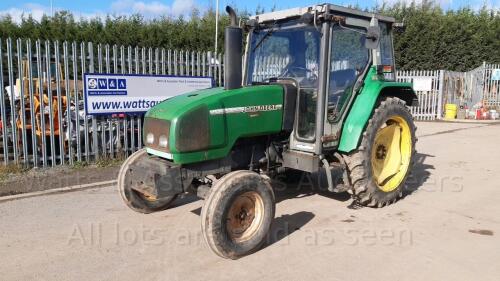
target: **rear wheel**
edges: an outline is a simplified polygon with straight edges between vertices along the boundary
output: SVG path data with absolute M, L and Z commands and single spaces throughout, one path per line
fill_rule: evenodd
M 144 157 L 148 157 L 147 152 L 143 149 L 134 153 L 123 163 L 119 173 L 117 184 L 121 197 L 126 205 L 133 210 L 140 213 L 150 213 L 166 209 L 172 203 L 176 196 L 171 196 L 159 199 L 148 196 L 131 188 L 130 179 L 129 180 L 130 175 L 129 171 L 131 164 L 137 161 L 141 161 Z
M 354 152 L 344 156 L 347 166 L 352 187 L 353 198 L 361 204 L 373 207 L 382 207 L 392 203 L 402 196 L 406 180 L 411 170 L 414 158 L 416 138 L 415 133 L 416 129 L 411 114 L 405 106 L 405 102 L 397 98 L 388 98 L 380 103 L 369 122 L 363 136 L 360 147 Z
M 225 258 L 235 259 L 250 253 L 258 249 L 264 241 L 274 218 L 275 208 L 275 200 L 273 191 L 269 183 L 256 173 L 249 171 L 236 171 L 228 174 L 223 177 L 216 183 L 212 187 L 210 193 L 203 207 L 201 216 L 202 222 L 202 233 L 209 247 L 218 255 Z

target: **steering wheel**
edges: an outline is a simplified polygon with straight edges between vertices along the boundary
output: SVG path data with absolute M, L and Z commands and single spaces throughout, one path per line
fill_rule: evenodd
M 292 66 L 289 67 L 288 66 L 280 76 L 281 77 L 288 77 L 296 79 L 298 83 L 302 85 L 303 86 L 314 86 L 316 82 L 318 79 L 317 75 L 311 70 L 304 67 Z M 298 72 L 300 71 L 303 73 L 302 75 Z M 310 73 L 309 78 L 307 74 L 307 73 Z
M 294 66 L 288 66 L 284 71 L 280 76 L 280 77 L 284 77 L 288 75 L 289 75 L 294 78 L 304 77 L 298 74 L 297 71 L 292 71 L 295 70 L 301 70 L 306 72 L 306 73 L 310 72 L 311 73 L 315 76 L 312 70 L 308 69 L 304 67 Z

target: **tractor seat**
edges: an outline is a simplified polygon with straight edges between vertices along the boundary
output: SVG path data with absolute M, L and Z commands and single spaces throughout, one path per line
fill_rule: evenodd
M 330 78 L 328 99 L 329 103 L 336 103 L 344 92 L 344 90 L 350 86 L 355 82 L 356 76 L 356 71 L 353 69 L 346 69 L 344 70 L 340 70 L 334 71 L 330 73 Z
M 346 88 L 351 85 L 355 81 L 356 77 L 356 71 L 353 69 L 347 69 L 343 70 L 340 70 L 331 72 L 330 75 L 330 93 L 334 93 L 340 90 L 342 90 Z

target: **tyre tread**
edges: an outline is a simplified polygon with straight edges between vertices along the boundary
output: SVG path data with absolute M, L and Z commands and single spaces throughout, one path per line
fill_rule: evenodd
M 399 98 L 393 97 L 388 97 L 381 101 L 379 105 L 375 110 L 368 122 L 358 149 L 350 153 L 342 155 L 346 164 L 351 185 L 351 194 L 356 202 L 369 207 L 384 207 L 397 201 L 403 194 L 402 189 L 404 188 L 406 179 L 411 172 L 415 159 L 415 146 L 417 139 L 415 135 L 416 128 L 413 122 L 413 118 L 405 102 Z M 370 165 L 371 149 L 365 149 L 371 146 L 370 140 L 372 135 L 375 134 L 378 128 L 374 128 L 386 117 L 384 114 L 389 111 L 396 109 L 403 110 L 404 114 L 411 117 L 409 124 L 412 136 L 412 151 L 411 160 L 408 172 L 400 187 L 393 193 L 387 193 L 391 195 L 382 199 L 378 196 L 374 196 L 374 190 L 369 188 L 368 173 L 368 165 Z

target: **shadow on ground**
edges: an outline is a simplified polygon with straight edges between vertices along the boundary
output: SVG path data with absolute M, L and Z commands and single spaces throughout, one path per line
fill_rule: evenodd
M 182 195 L 177 197 L 169 208 L 173 208 L 182 206 L 197 201 L 202 200 L 195 195 L 190 193 L 185 193 L 187 194 L 182 194 Z
M 327 187 L 325 173 L 321 172 L 317 174 L 300 173 L 294 180 L 298 181 L 289 182 L 291 178 L 282 178 L 278 180 L 273 180 L 271 183 L 275 192 L 276 203 L 288 200 L 298 199 L 308 197 L 316 194 L 330 198 L 334 200 L 347 201 L 352 197 L 346 192 L 342 193 L 334 193 L 328 192 Z M 287 238 L 292 234 L 303 227 L 315 217 L 314 213 L 306 211 L 300 211 L 293 214 L 285 214 L 275 218 L 268 233 L 263 247 L 259 251 Z M 416 191 L 428 180 L 431 174 L 430 170 L 434 170 L 434 166 L 425 163 L 426 158 L 435 156 L 425 154 L 417 153 L 415 157 L 415 163 L 410 176 L 407 180 L 407 184 L 404 191 L 404 198 Z M 355 210 L 364 207 L 354 203 L 347 207 Z M 187 197 L 184 202 L 177 204 L 186 204 L 192 202 L 193 198 Z M 190 211 L 195 214 L 200 215 L 201 211 L 201 207 Z M 338 177 L 338 175 L 333 176 Z
M 263 248 L 265 248 L 273 244 L 286 238 L 294 232 L 301 229 L 305 225 L 312 220 L 315 216 L 313 213 L 305 211 L 301 211 L 290 215 L 285 214 L 277 218 L 275 218 L 269 231 Z
M 286 179 L 276 180 L 272 182 L 273 189 L 275 190 L 276 200 L 277 203 L 285 200 L 302 198 L 316 194 L 343 202 L 351 199 L 351 195 L 346 192 L 340 193 L 335 193 L 329 192 L 325 173 L 323 169 L 321 172 L 313 174 L 304 173 L 300 173 L 295 182 L 287 182 Z M 423 186 L 428 180 L 431 174 L 430 170 L 434 170 L 434 166 L 426 163 L 425 162 L 427 158 L 436 156 L 422 153 L 416 153 L 415 158 L 414 165 L 409 176 L 406 181 L 406 185 L 403 192 L 403 198 L 408 196 Z M 364 207 L 354 202 L 347 208 L 354 209 L 358 209 Z M 341 174 L 333 174 L 334 181 L 341 182 Z
M 406 197 L 411 194 L 415 192 L 425 184 L 431 175 L 430 171 L 435 169 L 433 165 L 427 164 L 425 162 L 427 158 L 431 157 L 435 157 L 435 156 L 427 154 L 420 153 L 416 153 L 414 165 L 410 175 L 407 180 L 403 196 Z
M 279 177 L 278 179 L 272 180 L 271 184 L 275 192 L 276 204 L 286 200 L 298 199 L 308 197 L 316 194 L 339 201 L 344 202 L 351 199 L 351 195 L 346 192 L 340 193 L 333 193 L 328 191 L 326 177 L 323 169 L 321 172 L 312 174 L 299 172 L 289 178 Z M 431 170 L 434 170 L 434 166 L 425 163 L 427 158 L 436 156 L 416 152 L 414 165 L 410 175 L 407 180 L 405 188 L 403 192 L 403 199 L 415 192 L 425 184 L 431 175 Z M 175 204 L 177 206 L 186 204 L 197 200 L 197 197 L 186 196 L 183 202 L 179 202 Z M 351 209 L 359 209 L 365 207 L 354 202 L 347 207 Z M 191 211 L 193 214 L 201 215 L 201 207 Z M 293 221 L 296 218 L 291 216 L 303 217 L 305 214 L 298 213 L 293 215 L 289 215 Z M 341 175 L 333 174 L 334 179 L 340 180 Z M 315 216 L 311 213 L 311 219 Z M 286 218 L 281 219 L 286 221 Z
M 297 180 L 288 180 L 282 177 L 277 180 L 273 180 L 271 184 L 275 193 L 276 201 L 277 203 L 291 199 L 297 199 L 310 196 L 316 194 L 344 202 L 350 199 L 350 195 L 346 192 L 342 193 L 335 193 L 329 192 L 325 173 L 323 169 L 321 172 L 312 174 L 308 173 L 299 172 L 293 177 Z M 340 175 L 333 174 L 334 180 L 339 181 Z

